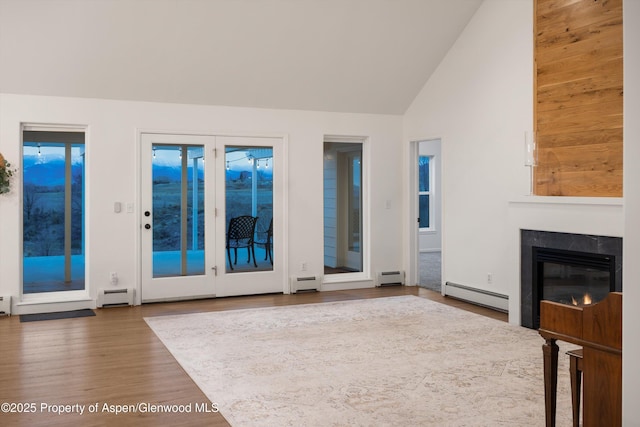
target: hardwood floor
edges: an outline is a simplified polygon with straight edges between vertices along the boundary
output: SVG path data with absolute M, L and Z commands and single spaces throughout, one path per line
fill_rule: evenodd
M 507 315 L 442 296 L 438 293 L 418 287 L 388 287 L 371 289 L 284 295 L 262 295 L 182 302 L 147 304 L 142 306 L 98 309 L 93 317 L 21 323 L 18 316 L 0 318 L 0 402 L 14 404 L 8 409 L 21 410 L 22 414 L 0 411 L 0 425 L 17 426 L 60 426 L 75 425 L 92 426 L 119 425 L 154 426 L 161 425 L 184 426 L 228 426 L 226 420 L 219 413 L 196 412 L 196 406 L 206 405 L 211 410 L 210 402 L 144 322 L 144 317 L 335 301 L 403 295 L 415 295 L 501 320 L 507 321 Z M 190 405 L 191 413 L 158 412 L 150 405 Z M 114 413 L 115 407 L 105 409 L 105 405 L 139 405 L 148 412 Z M 76 409 L 84 406 L 84 414 L 70 413 L 58 415 L 55 411 L 59 409 Z M 59 405 L 78 405 L 63 408 Z

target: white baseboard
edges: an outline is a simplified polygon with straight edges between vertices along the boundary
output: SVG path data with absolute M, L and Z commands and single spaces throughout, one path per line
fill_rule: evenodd
M 321 291 L 339 291 L 344 290 L 359 289 L 374 288 L 375 284 L 371 279 L 366 281 L 359 281 L 337 282 L 323 282 L 321 286 Z
M 487 307 L 507 313 L 509 308 L 509 299 L 507 295 L 470 287 L 450 282 L 446 282 L 443 288 L 445 295 L 449 296 L 478 305 Z
M 96 305 L 95 300 L 89 299 L 81 300 L 62 302 L 49 302 L 27 303 L 22 302 L 15 305 L 15 310 L 14 314 L 18 315 L 23 314 L 33 314 L 79 310 L 84 309 L 95 309 Z

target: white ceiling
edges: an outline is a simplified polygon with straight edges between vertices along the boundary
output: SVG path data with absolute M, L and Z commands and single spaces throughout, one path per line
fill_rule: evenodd
M 0 0 L 0 92 L 12 93 L 288 109 L 395 114 L 404 113 L 477 9 L 482 0 Z

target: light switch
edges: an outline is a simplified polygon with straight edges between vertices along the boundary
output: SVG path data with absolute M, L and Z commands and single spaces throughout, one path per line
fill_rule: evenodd
M 115 202 L 114 205 L 114 212 L 116 213 L 120 213 L 122 208 L 121 203 L 122 202 Z

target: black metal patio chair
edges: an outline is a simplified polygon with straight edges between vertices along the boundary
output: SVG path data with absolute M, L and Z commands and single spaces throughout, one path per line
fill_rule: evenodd
M 254 265 L 257 269 L 257 263 L 255 257 L 254 240 L 255 228 L 258 217 L 250 216 L 238 216 L 230 219 L 227 235 L 227 241 L 226 246 L 228 259 L 231 270 L 234 269 L 233 265 L 237 264 L 237 252 L 238 248 L 247 248 L 248 256 L 247 264 L 248 264 L 253 256 Z M 231 249 L 234 249 L 234 263 L 231 262 Z
M 273 266 L 272 252 L 272 248 L 273 224 L 273 219 L 271 219 L 268 228 L 265 230 L 258 230 L 256 233 L 256 238 L 254 242 L 257 245 L 265 247 L 265 261 L 268 259 Z

